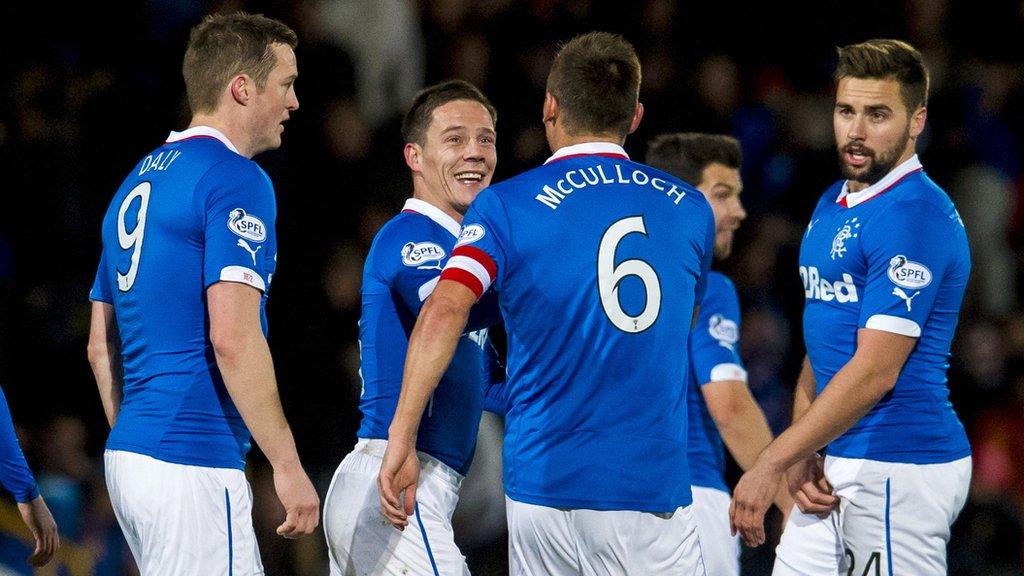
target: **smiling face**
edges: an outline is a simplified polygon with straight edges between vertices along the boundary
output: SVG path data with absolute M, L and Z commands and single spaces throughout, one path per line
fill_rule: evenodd
M 477 195 L 490 184 L 496 162 L 494 122 L 486 108 L 478 102 L 470 100 L 453 100 L 435 108 L 422 144 L 406 143 L 406 160 L 414 174 L 414 195 L 436 206 L 459 221 Z
M 251 121 L 252 139 L 252 156 L 263 151 L 278 148 L 281 144 L 281 136 L 284 130 L 284 122 L 288 120 L 290 113 L 299 107 L 294 85 L 297 75 L 297 64 L 294 52 L 288 45 L 276 43 L 270 46 L 276 57 L 276 64 L 269 74 L 262 90 L 257 90 L 253 97 L 254 110 Z
M 845 77 L 838 81 L 834 119 L 834 128 L 841 169 L 851 191 L 856 192 L 876 183 L 895 167 L 913 155 L 916 139 L 925 126 L 926 108 L 920 107 L 913 111 L 909 110 L 901 97 L 899 82 L 892 78 L 881 79 Z
M 712 208 L 716 225 L 714 252 L 715 258 L 724 259 L 730 255 L 735 231 L 747 216 L 740 200 L 742 185 L 739 170 L 717 162 L 712 162 L 703 169 L 700 183 L 696 186 L 705 196 Z

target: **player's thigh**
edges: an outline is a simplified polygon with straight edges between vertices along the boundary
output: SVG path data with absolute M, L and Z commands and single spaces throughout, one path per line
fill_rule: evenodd
M 381 460 L 377 456 L 355 451 L 345 458 L 336 472 L 324 503 L 324 528 L 328 543 L 332 576 L 355 574 L 408 576 L 465 575 L 469 574 L 465 559 L 455 544 L 451 516 L 457 496 L 454 487 L 447 485 L 440 479 L 423 474 L 417 492 L 417 508 L 404 532 L 397 530 L 381 514 L 376 480 Z
M 822 518 L 815 515 L 801 513 L 795 505 L 785 526 L 776 550 L 776 558 L 772 572 L 773 576 L 839 576 L 843 552 L 842 540 L 838 529 L 839 519 L 839 511 L 834 511 Z
M 243 472 L 239 470 L 197 467 L 168 463 L 137 454 L 116 451 L 105 454 L 108 486 L 112 487 L 112 503 L 143 576 L 263 575 L 263 570 L 252 524 L 252 494 Z
M 573 525 L 578 538 L 582 576 L 617 576 L 637 574 L 663 574 L 704 576 L 713 573 L 706 569 L 701 552 L 701 546 L 691 508 L 681 507 L 672 513 L 660 514 L 636 511 L 612 511 L 572 510 Z
M 731 534 L 729 519 L 730 494 L 718 489 L 696 486 L 692 486 L 693 502 L 691 510 L 698 535 L 702 554 L 708 575 L 736 576 L 739 574 L 739 538 Z
M 506 497 L 506 509 L 509 538 L 509 576 L 547 576 L 578 575 L 580 571 L 580 559 L 569 511 L 516 501 Z
M 946 574 L 946 549 L 949 539 L 951 525 L 965 502 L 970 479 L 970 458 L 949 463 L 921 465 L 867 461 L 858 469 L 859 491 L 844 510 L 842 521 L 843 538 L 846 546 L 844 567 L 848 573 L 858 575 L 919 574 L 923 576 Z

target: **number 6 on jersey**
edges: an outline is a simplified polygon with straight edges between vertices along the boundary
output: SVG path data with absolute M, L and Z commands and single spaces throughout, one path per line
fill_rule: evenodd
M 126 197 L 119 208 L 117 221 L 118 241 L 122 250 L 133 250 L 131 257 L 131 262 L 127 273 L 122 274 L 118 270 L 117 275 L 118 288 L 122 292 L 128 292 L 134 284 L 137 275 L 146 222 L 146 218 L 151 189 L 151 184 L 147 182 L 142 182 L 135 187 Z M 136 223 L 131 232 L 127 232 L 125 219 L 127 211 L 136 198 L 140 198 L 140 205 L 138 210 Z
M 661 302 L 661 293 L 660 284 L 656 271 L 646 262 L 639 259 L 629 259 L 615 266 L 615 252 L 622 239 L 629 234 L 636 233 L 647 235 L 642 216 L 632 216 L 620 220 L 611 225 L 601 238 L 598 254 L 598 281 L 601 304 L 606 315 L 615 327 L 627 333 L 639 333 L 653 325 L 659 315 Z M 646 301 L 644 309 L 637 316 L 631 316 L 623 310 L 619 301 L 619 283 L 628 276 L 637 276 L 643 283 L 646 293 Z

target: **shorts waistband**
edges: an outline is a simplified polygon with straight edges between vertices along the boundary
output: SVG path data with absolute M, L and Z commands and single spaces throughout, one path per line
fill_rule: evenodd
M 449 466 L 436 458 L 421 451 L 416 451 L 421 467 L 421 474 L 425 474 L 452 484 L 458 489 L 464 477 Z M 364 453 L 379 458 L 383 458 L 388 442 L 382 439 L 375 439 L 359 438 L 352 453 Z

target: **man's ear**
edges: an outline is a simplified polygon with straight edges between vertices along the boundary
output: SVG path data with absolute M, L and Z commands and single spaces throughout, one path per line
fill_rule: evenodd
M 255 90 L 254 81 L 246 74 L 239 74 L 232 79 L 229 86 L 232 97 L 238 104 L 246 106 Z
M 910 121 L 909 134 L 911 138 L 917 138 L 923 131 L 925 127 L 927 116 L 927 108 L 921 106 L 912 115 Z
M 628 134 L 632 134 L 638 128 L 641 122 L 643 116 L 644 108 L 642 102 L 638 101 Z
M 557 100 L 550 92 L 546 92 L 542 112 L 542 119 L 543 123 L 553 123 L 557 120 L 560 110 Z
M 404 149 L 404 155 L 407 166 L 414 172 L 422 172 L 422 149 L 420 145 L 416 143 L 406 143 Z

